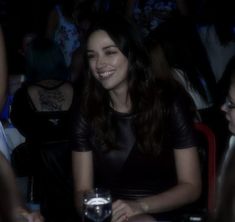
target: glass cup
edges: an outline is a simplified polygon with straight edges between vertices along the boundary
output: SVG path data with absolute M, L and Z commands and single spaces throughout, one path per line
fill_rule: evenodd
M 83 211 L 84 221 L 89 222 L 107 222 L 111 221 L 112 211 L 112 201 L 110 192 L 108 190 L 99 188 L 94 188 L 94 189 L 90 191 L 85 193 L 83 197 Z

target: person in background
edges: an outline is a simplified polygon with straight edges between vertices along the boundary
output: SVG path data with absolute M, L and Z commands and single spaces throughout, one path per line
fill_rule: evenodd
M 10 116 L 13 124 L 25 138 L 26 142 L 14 149 L 12 156 L 12 162 L 16 171 L 20 175 L 31 177 L 31 184 L 34 189 L 31 201 L 36 200 L 40 203 L 41 211 L 46 221 L 53 222 L 65 222 L 72 221 L 73 217 L 73 203 L 71 195 L 70 180 L 71 176 L 71 164 L 70 159 L 71 153 L 68 145 L 70 124 L 71 110 L 73 99 L 74 90 L 73 86 L 68 80 L 68 70 L 62 53 L 58 45 L 50 39 L 37 37 L 31 42 L 25 54 L 26 62 L 26 78 L 24 83 L 21 88 L 16 91 L 13 101 Z
M 145 39 L 146 45 L 151 54 L 152 59 L 154 60 L 155 52 L 157 50 L 156 54 L 158 55 L 158 49 L 161 48 L 171 68 L 172 76 L 184 86 L 185 90 L 189 93 L 193 100 L 200 116 L 199 120 L 206 122 L 211 124 L 208 117 L 210 117 L 214 112 L 214 94 L 216 82 L 208 60 L 207 55 L 199 38 L 196 31 L 193 26 L 191 26 L 182 20 L 181 22 L 174 21 L 165 23 L 160 25 Z M 153 60 L 153 65 L 156 63 Z M 214 119 L 211 120 L 213 123 Z
M 82 213 L 82 197 L 83 193 L 95 187 L 107 188 L 111 191 L 113 199 L 112 222 L 137 221 L 153 221 L 170 220 L 179 216 L 175 210 L 195 201 L 200 196 L 201 188 L 201 182 L 198 155 L 194 138 L 193 121 L 194 114 L 188 109 L 189 105 L 186 94 L 176 81 L 163 81 L 151 72 L 151 63 L 139 33 L 128 19 L 116 14 L 111 14 L 99 19 L 91 27 L 85 47 L 85 57 L 86 64 L 84 89 L 75 116 L 72 147 L 72 156 L 75 197 L 78 211 Z M 160 72 L 166 71 L 159 67 Z
M 7 159 L 9 159 L 9 155 L 8 144 L 7 145 L 4 135 L 5 137 L 5 134 L 2 122 L 3 117 L 5 113 L 5 111 L 7 100 L 7 84 L 8 86 L 7 79 L 7 66 L 6 53 L 5 44 L 4 35 L 1 25 L 0 28 L 0 136 L 1 134 L 0 149 L 1 153 L 4 154 Z
M 24 138 L 13 125 L 10 120 L 10 112 L 13 99 L 15 92 L 20 88 L 23 83 L 25 79 L 25 53 L 27 49 L 28 46 L 32 40 L 32 39 L 36 37 L 36 34 L 29 31 L 30 32 L 25 32 L 22 36 L 21 40 L 19 42 L 19 46 L 17 52 L 15 53 L 15 57 L 11 57 L 7 60 L 9 60 L 12 62 L 8 63 L 9 70 L 8 68 L 8 80 L 6 97 L 6 101 L 4 105 L 4 107 L 0 115 L 0 119 L 4 128 L 6 141 L 8 146 L 9 153 L 9 157 L 14 148 L 23 142 L 24 142 Z
M 1 83 L 0 92 L 0 109 L 1 111 L 3 107 L 5 102 L 6 97 L 7 81 L 7 66 L 6 62 L 5 47 L 4 37 L 2 31 L 1 26 L 0 28 L 0 85 Z
M 0 202 L 0 221 L 7 222 L 17 222 L 20 218 L 26 221 L 31 222 L 43 222 L 44 220 L 42 216 L 37 212 L 32 213 L 27 210 L 22 202 L 16 186 L 15 176 L 13 172 L 10 164 L 2 152 L 0 152 L 0 197 L 1 195 Z M 7 82 L 7 70 L 5 50 L 5 44 L 3 34 L 0 27 L 0 110 L 1 112 L 5 101 Z
M 227 64 L 229 60 L 233 57 L 235 50 L 235 13 L 233 9 L 235 8 L 235 2 L 228 0 L 223 1 L 219 0 L 206 0 L 207 5 L 207 13 L 208 17 L 206 22 L 198 27 L 198 32 L 205 48 L 207 52 L 210 63 L 217 83 L 221 80 Z
M 235 54 L 228 62 L 226 66 L 222 76 L 220 80 L 217 84 L 216 97 L 216 107 L 219 111 L 221 106 L 224 102 L 228 96 L 229 91 L 231 83 L 232 83 L 231 78 L 235 69 Z M 221 161 L 227 146 L 228 139 L 230 138 L 230 133 L 228 128 L 227 123 L 226 117 L 223 112 L 218 112 L 219 115 L 220 113 L 219 119 L 218 117 L 216 123 L 218 126 L 218 137 L 217 141 L 221 141 L 221 144 L 218 151 L 221 153 L 217 156 L 219 157 L 219 161 Z
M 190 14 L 189 9 L 189 5 L 187 5 L 187 1 L 183 0 L 140 0 L 128 0 L 126 4 L 126 12 L 136 23 L 140 28 L 141 32 L 144 37 L 147 37 L 151 31 L 158 27 L 161 24 L 169 20 L 175 19 L 179 16 L 187 16 Z
M 22 221 L 22 220 L 26 222 L 43 222 L 44 220 L 40 213 L 39 212 L 35 212 L 31 213 L 32 212 L 28 211 L 23 202 L 22 202 L 16 186 L 16 183 L 14 174 L 9 163 L 5 158 L 1 152 L 0 155 L 0 176 L 1 180 L 0 185 L 0 192 L 1 196 L 0 201 L 0 221 L 5 222 L 15 222 Z
M 58 44 L 62 51 L 64 55 L 66 63 L 68 67 L 71 65 L 71 62 L 73 54 L 80 46 L 80 36 L 78 28 L 75 22 L 76 14 L 77 7 L 79 7 L 78 5 L 81 0 L 73 1 L 75 0 L 64 0 L 59 2 L 61 4 L 57 4 L 51 12 L 48 19 L 46 34 L 47 37 L 52 39 Z
M 222 221 L 231 222 L 235 220 L 235 192 L 234 188 L 235 184 L 235 178 L 234 174 L 235 166 L 235 111 L 235 56 L 230 61 L 229 65 L 226 67 L 230 69 L 227 72 L 229 83 L 228 89 L 227 96 L 224 103 L 221 108 L 224 112 L 226 118 L 228 122 L 228 127 L 231 134 L 227 150 L 224 153 L 224 158 L 221 163 L 221 167 L 218 180 L 218 189 L 216 205 L 215 212 L 212 218 L 212 222 L 218 222 Z

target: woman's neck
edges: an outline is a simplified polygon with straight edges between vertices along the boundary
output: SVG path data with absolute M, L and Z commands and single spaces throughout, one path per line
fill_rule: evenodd
M 111 92 L 113 93 L 110 93 L 111 100 L 110 104 L 113 109 L 118 112 L 123 113 L 130 113 L 132 108 L 132 106 L 129 94 L 125 93 L 119 93 L 115 92 L 117 93 Z

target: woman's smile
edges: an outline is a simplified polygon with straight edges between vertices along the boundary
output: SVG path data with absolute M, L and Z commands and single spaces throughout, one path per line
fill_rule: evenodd
M 128 60 L 124 54 L 120 50 L 115 43 L 105 31 L 101 30 L 97 30 L 89 37 L 88 44 L 87 55 L 90 68 L 93 75 L 102 85 L 106 90 L 113 91 L 122 91 L 127 92 L 127 88 L 128 64 Z
M 108 71 L 104 72 L 98 72 L 99 78 L 101 80 L 105 80 L 110 78 L 114 73 L 114 71 Z

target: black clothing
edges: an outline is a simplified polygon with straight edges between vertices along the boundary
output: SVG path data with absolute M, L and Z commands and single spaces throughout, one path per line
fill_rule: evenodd
M 92 150 L 94 154 L 95 186 L 100 187 L 106 187 L 110 189 L 114 197 L 114 198 L 133 199 L 163 192 L 176 184 L 176 174 L 173 149 L 183 149 L 195 146 L 195 142 L 191 116 L 186 107 L 181 99 L 177 99 L 172 105 L 168 121 L 167 120 L 168 130 L 167 141 L 165 141 L 161 152 L 157 157 L 153 155 L 141 152 L 137 147 L 136 140 L 132 127 L 132 123 L 136 115 L 119 113 L 111 109 L 108 116 L 111 120 L 116 132 L 119 149 L 106 152 L 102 152 L 102 144 L 98 144 L 97 140 L 95 139 L 94 130 L 82 116 L 79 116 L 72 146 L 72 150 L 81 152 L 83 151 Z
M 25 166 L 24 168 L 28 169 L 24 176 L 33 176 L 39 189 L 39 196 L 41 207 L 41 211 L 47 222 L 72 222 L 72 219 L 74 212 L 71 177 L 71 151 L 69 147 L 69 139 L 70 123 L 72 105 L 68 110 L 64 111 L 60 110 L 56 111 L 38 111 L 32 101 L 28 91 L 28 86 L 24 86 L 17 91 L 14 97 L 11 114 L 11 119 L 14 125 L 26 139 L 25 144 L 18 148 L 17 147 L 13 153 L 13 158 L 15 158 L 15 167 L 17 173 L 18 168 Z M 52 90 L 56 87 L 51 88 L 46 90 Z M 61 87 L 60 83 L 57 87 Z
M 67 131 L 64 129 L 69 129 L 71 114 L 71 109 L 64 111 L 45 111 L 41 112 L 37 110 L 30 97 L 28 93 L 28 87 L 26 84 L 15 93 L 13 102 L 11 110 L 10 118 L 14 125 L 19 131 L 23 136 L 25 136 L 27 141 L 51 141 L 64 140 L 68 140 L 69 136 Z M 58 85 L 59 88 L 61 85 Z

